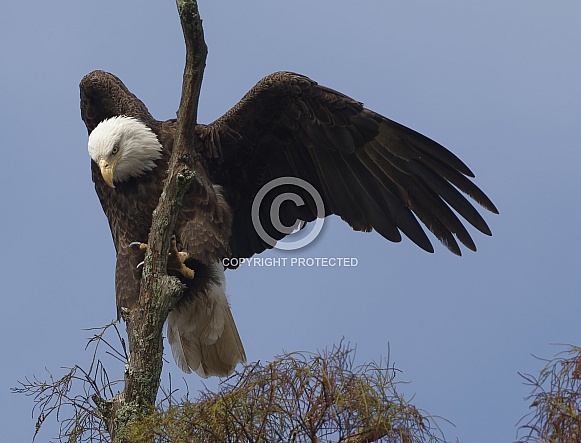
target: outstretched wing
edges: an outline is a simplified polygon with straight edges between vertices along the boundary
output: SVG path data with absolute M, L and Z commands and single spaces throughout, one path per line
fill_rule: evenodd
M 212 158 L 209 162 L 212 179 L 223 187 L 234 210 L 234 217 L 231 247 L 233 256 L 248 257 L 269 247 L 258 235 L 252 223 L 251 210 L 254 198 L 265 183 L 280 177 L 297 177 L 311 184 L 322 196 L 326 215 L 336 214 L 356 230 L 367 231 L 374 229 L 387 239 L 396 242 L 401 240 L 401 232 L 426 251 L 433 252 L 433 248 L 418 219 L 444 244 L 455 254 L 462 255 L 457 240 L 473 251 L 477 248 L 458 215 L 485 234 L 492 235 L 482 216 L 465 197 L 465 193 L 489 211 L 498 212 L 491 200 L 469 179 L 475 176 L 460 159 L 438 143 L 406 127 L 365 108 L 362 104 L 338 92 L 322 86 L 304 76 L 280 71 L 264 78 L 231 110 L 210 125 L 198 128 L 203 151 Z M 276 197 L 290 191 L 300 195 L 307 204 L 301 206 L 288 202 L 280 206 L 280 218 L 287 227 L 298 218 L 311 222 L 316 216 L 316 206 L 306 191 L 281 185 L 268 195 L 268 203 L 276 202 Z M 260 213 L 263 229 L 273 238 L 280 239 L 284 236 L 270 221 L 269 213 Z

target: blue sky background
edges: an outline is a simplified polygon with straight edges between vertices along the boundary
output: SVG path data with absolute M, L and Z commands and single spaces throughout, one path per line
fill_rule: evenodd
M 250 361 L 267 361 L 283 351 L 322 349 L 344 339 L 357 345 L 357 361 L 362 363 L 391 354 L 391 360 L 409 383 L 402 387 L 416 405 L 453 422 L 455 427 L 441 422 L 448 439 L 475 443 L 515 441 L 517 421 L 528 411 L 527 390 L 516 371 L 534 373 L 542 366 L 531 354 L 548 357 L 563 349 L 553 343 L 580 344 L 580 224 L 581 54 L 580 2 L 502 1 L 472 2 L 428 1 L 353 1 L 199 0 L 209 52 L 198 118 L 204 123 L 219 117 L 262 77 L 278 69 L 299 72 L 362 101 L 368 107 L 436 139 L 460 156 L 477 174 L 477 182 L 500 208 L 501 216 L 485 215 L 494 233 L 492 238 L 474 234 L 480 251 L 456 258 L 438 243 L 435 254 L 427 254 L 406 240 L 393 245 L 376 234 L 354 233 L 338 219 L 329 219 L 317 241 L 293 255 L 300 257 L 356 257 L 357 268 L 253 267 L 227 273 L 230 303 Z M 179 102 L 184 50 L 174 1 L 60 1 L 3 2 L 0 6 L 0 127 L 2 131 L 2 171 L 0 175 L 2 308 L 0 312 L 0 404 L 4 442 L 29 441 L 34 431 L 30 399 L 9 392 L 25 376 L 64 373 L 60 368 L 91 359 L 84 348 L 90 333 L 81 329 L 106 324 L 115 317 L 114 252 L 109 230 L 90 180 L 86 130 L 79 116 L 78 83 L 85 73 L 102 68 L 119 76 L 159 120 L 174 117 Z M 44 442 L 57 433 L 51 422 L 38 438 Z M 191 391 L 203 385 L 194 374 L 187 378 Z M 167 365 L 177 380 L 181 375 L 173 362 Z M 292 256 L 274 251 L 265 256 Z

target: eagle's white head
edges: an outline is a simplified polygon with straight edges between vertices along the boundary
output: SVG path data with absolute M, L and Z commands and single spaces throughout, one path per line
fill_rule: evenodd
M 88 152 L 91 157 L 99 166 L 104 180 L 110 187 L 114 188 L 114 182 L 122 182 L 134 177 L 140 176 L 156 167 L 155 161 L 162 157 L 162 147 L 153 131 L 143 123 L 135 118 L 124 116 L 117 116 L 101 121 L 91 133 L 88 140 Z

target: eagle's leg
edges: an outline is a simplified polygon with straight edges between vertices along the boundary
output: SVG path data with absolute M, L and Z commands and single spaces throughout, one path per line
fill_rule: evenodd
M 177 245 L 175 235 L 171 238 L 170 248 L 168 258 L 167 269 L 175 271 L 181 274 L 188 279 L 194 279 L 194 271 L 185 265 L 185 263 L 189 255 L 185 252 L 177 250 Z M 147 249 L 147 244 L 139 242 L 133 242 L 129 245 L 133 254 L 145 253 Z M 143 261 L 136 266 L 139 268 L 143 265 Z
M 185 262 L 188 258 L 188 252 L 178 251 L 177 246 L 175 234 L 171 239 L 168 261 L 167 266 L 168 270 L 173 270 L 180 273 L 186 278 L 190 280 L 194 278 L 194 271 L 190 268 L 185 265 Z

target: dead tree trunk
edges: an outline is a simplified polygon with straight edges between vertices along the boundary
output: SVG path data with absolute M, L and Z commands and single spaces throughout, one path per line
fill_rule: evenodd
M 183 197 L 195 175 L 193 167 L 196 151 L 194 145 L 194 131 L 197 121 L 197 111 L 200 91 L 207 52 L 201 21 L 196 0 L 176 0 L 186 45 L 186 62 L 183 80 L 182 94 L 178 115 L 177 131 L 167 177 L 158 205 L 153 214 L 153 219 L 148 241 L 148 250 L 144 264 L 139 305 L 125 317 L 130 353 L 129 363 L 126 369 L 124 392 L 105 405 L 98 405 L 105 416 L 113 441 L 119 443 L 128 441 L 127 430 L 140 415 L 150 412 L 158 393 L 163 362 L 163 342 L 162 331 L 169 312 L 181 294 L 182 286 L 178 279 L 167 275 L 167 262 L 170 239 L 173 232 Z

